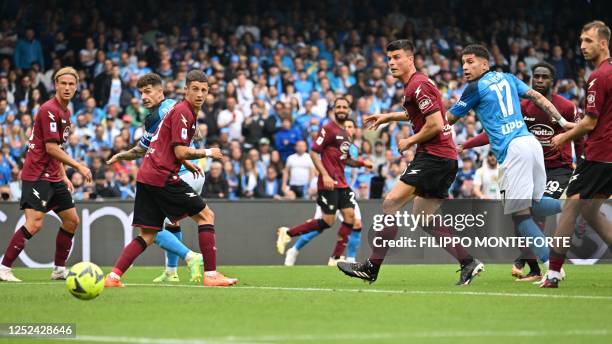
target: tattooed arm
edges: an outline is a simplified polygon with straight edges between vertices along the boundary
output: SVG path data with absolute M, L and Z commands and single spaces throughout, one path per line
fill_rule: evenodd
M 107 162 L 109 165 L 122 160 L 134 160 L 139 158 L 145 155 L 146 151 L 146 149 L 139 144 L 138 144 L 131 149 L 127 151 L 123 151 L 112 156 Z
M 532 89 L 531 89 L 525 93 L 525 97 L 529 99 L 537 106 L 550 116 L 553 121 L 558 123 L 567 130 L 572 128 L 577 124 L 565 120 L 559 112 L 551 102 L 544 96 L 538 92 Z

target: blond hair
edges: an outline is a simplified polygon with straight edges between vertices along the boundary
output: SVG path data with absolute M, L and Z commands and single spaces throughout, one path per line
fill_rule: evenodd
M 54 79 L 57 83 L 57 81 L 61 76 L 66 75 L 70 75 L 74 76 L 78 84 L 79 80 L 78 72 L 72 67 L 64 67 L 60 69 L 55 73 Z

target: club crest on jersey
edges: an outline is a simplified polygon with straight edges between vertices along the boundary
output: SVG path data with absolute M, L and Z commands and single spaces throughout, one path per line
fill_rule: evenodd
M 344 154 L 348 153 L 350 148 L 351 143 L 349 141 L 345 141 L 341 144 L 340 149 L 340 151 Z
M 595 98 L 596 92 L 594 91 L 589 91 L 586 99 L 587 101 L 587 106 L 594 106 L 595 104 Z
M 62 138 L 64 142 L 67 142 L 70 134 L 70 128 L 68 125 L 66 128 L 65 126 L 63 133 Z

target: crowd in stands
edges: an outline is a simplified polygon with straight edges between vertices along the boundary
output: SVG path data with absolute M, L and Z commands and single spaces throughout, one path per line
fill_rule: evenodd
M 359 168 L 347 169 L 347 176 L 359 199 L 380 197 L 395 184 L 415 152 L 397 153 L 397 141 L 412 134 L 410 123 L 394 123 L 377 132 L 362 128 L 364 115 L 402 110 L 403 86 L 387 72 L 384 46 L 393 39 L 407 38 L 416 42 L 415 67 L 436 82 L 448 109 L 466 88 L 458 54 L 467 43 L 484 43 L 490 51 L 492 69 L 513 73 L 529 84 L 532 65 L 545 59 L 556 67 L 555 92 L 582 106 L 585 80 L 591 70 L 580 55 L 577 37 L 582 24 L 600 14 L 605 2 L 549 1 L 499 3 L 494 1 L 480 1 L 478 10 L 455 1 L 401 1 L 385 2 L 344 0 L 316 2 L 303 1 L 193 2 L 111 1 L 94 3 L 79 0 L 44 2 L 6 2 L 0 22 L 0 193 L 3 200 L 17 200 L 20 196 L 20 175 L 34 119 L 41 104 L 54 95 L 53 74 L 62 66 L 74 66 L 81 76 L 77 94 L 70 105 L 73 130 L 64 149 L 74 159 L 88 163 L 95 178 L 89 185 L 77 171 L 67 170 L 75 189 L 75 200 L 119 198 L 133 200 L 138 161 L 105 164 L 110 156 L 137 144 L 147 112 L 141 104 L 136 84 L 139 77 L 151 71 L 163 77 L 166 98 L 181 100 L 187 71 L 198 68 L 208 73 L 210 90 L 198 117 L 196 146 L 220 146 L 225 154 L 224 161 L 200 160 L 207 178 L 203 195 L 208 198 L 268 198 L 281 199 L 312 198 L 316 193 L 316 172 L 307 154 L 320 127 L 330 121 L 332 101 L 340 94 L 351 99 L 351 115 L 358 127 L 353 141 L 359 156 L 374 162 L 374 169 Z M 496 165 L 486 146 L 459 154 L 460 171 L 449 193 L 456 198 L 498 198 L 492 179 Z M 454 126 L 455 142 L 459 144 L 483 130 L 473 113 Z

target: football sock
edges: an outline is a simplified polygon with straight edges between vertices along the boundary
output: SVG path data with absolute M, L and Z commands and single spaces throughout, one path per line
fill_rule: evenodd
M 310 242 L 314 238 L 322 233 L 322 231 L 313 231 L 308 233 L 307 233 L 300 236 L 293 247 L 294 248 L 299 251 L 300 250 Z
M 512 218 L 520 234 L 524 237 L 538 238 L 542 238 L 543 242 L 545 243 L 546 238 L 538 226 L 530 215 L 513 215 Z M 543 262 L 547 262 L 549 259 L 549 248 L 546 246 L 537 247 L 539 246 L 532 245 L 530 248 L 533 253 Z
M 60 227 L 56 237 L 56 245 L 55 258 L 54 262 L 56 267 L 64 267 L 72 246 L 73 242 L 74 233 L 71 233 Z
M 393 240 L 396 236 L 399 228 L 395 225 L 390 226 L 385 226 L 382 230 L 378 231 L 374 231 L 375 237 L 373 243 L 377 241 L 378 245 L 373 247 L 372 253 L 369 259 L 368 259 L 371 264 L 378 267 L 382 264 L 386 256 L 388 249 L 388 245 L 383 245 L 384 240 Z
M 541 272 L 537 259 L 526 259 L 528 265 L 529 265 L 531 274 L 536 274 L 540 275 L 541 273 Z
M 553 198 L 544 196 L 541 200 L 537 202 L 533 202 L 532 209 L 531 207 L 533 216 L 538 217 L 544 217 L 556 214 L 561 212 L 561 201 Z
M 28 231 L 25 226 L 23 226 L 14 233 L 8 245 L 2 260 L 2 265 L 10 268 L 14 262 L 25 246 L 25 242 L 31 238 L 32 236 Z
M 549 270 L 560 272 L 563 265 L 564 264 L 565 256 L 564 254 L 560 254 L 556 252 L 553 250 L 551 250 L 550 257 Z
M 207 272 L 211 271 L 212 272 L 216 271 L 216 255 L 215 232 L 214 225 L 210 224 L 198 225 L 199 239 L 199 244 L 201 252 L 203 256 L 204 264 L 204 271 Z
M 337 241 L 334 249 L 332 255 L 337 260 L 343 253 L 346 247 L 348 240 L 349 235 L 351 234 L 353 225 L 342 222 L 342 223 L 338 231 Z
M 347 257 L 351 257 L 352 258 L 356 257 L 356 254 L 361 242 L 361 228 L 353 228 L 353 229 L 349 237 L 347 248 Z
M 445 245 L 444 249 L 450 254 L 463 266 L 469 264 L 473 261 L 473 257 L 469 253 L 466 248 L 459 244 L 460 245 Z M 437 226 L 429 226 L 423 228 L 425 232 L 429 234 L 438 239 L 441 239 L 447 237 L 454 237 L 453 229 L 449 227 L 435 225 Z
M 124 248 L 117 260 L 112 270 L 117 276 L 122 276 L 133 263 L 138 256 L 144 252 L 147 247 L 145 240 L 141 236 L 137 236 Z
M 320 219 L 316 219 L 312 220 L 309 220 L 302 224 L 293 227 L 286 233 L 292 237 L 300 235 L 314 231 L 322 231 L 330 227 L 324 220 Z
M 182 236 L 179 231 L 179 236 L 165 229 L 158 233 L 155 242 L 156 244 L 166 251 L 166 258 L 167 260 L 166 265 L 170 267 L 177 267 L 179 258 L 185 259 L 186 255 L 190 252 L 190 249 L 183 244 L 180 239 Z

